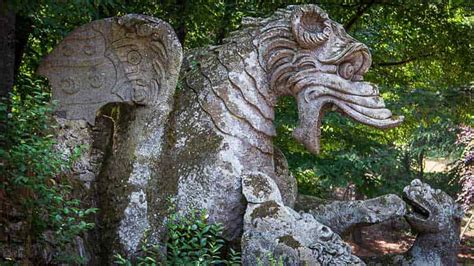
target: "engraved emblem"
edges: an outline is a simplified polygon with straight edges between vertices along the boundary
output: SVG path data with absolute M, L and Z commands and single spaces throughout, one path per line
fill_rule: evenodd
M 138 104 L 145 103 L 146 100 L 148 95 L 146 87 L 139 86 L 135 86 L 133 90 L 133 101 Z
M 68 77 L 66 78 L 65 78 L 60 81 L 62 90 L 66 93 L 69 94 L 74 94 L 78 92 L 79 90 L 78 85 L 77 87 L 73 79 L 69 77 Z
M 65 44 L 62 48 L 62 52 L 64 56 L 68 57 L 72 55 L 74 52 L 73 48 L 69 45 Z
M 89 78 L 89 80 L 91 87 L 95 88 L 99 88 L 101 87 L 103 83 L 103 79 L 101 75 L 98 73 L 91 73 L 88 78 Z
M 136 65 L 140 64 L 140 63 L 142 59 L 141 54 L 137 51 L 135 50 L 131 50 L 127 55 L 127 61 L 131 64 Z
M 85 46 L 84 45 L 83 51 L 85 54 L 89 56 L 94 55 L 96 51 L 94 46 L 89 44 Z

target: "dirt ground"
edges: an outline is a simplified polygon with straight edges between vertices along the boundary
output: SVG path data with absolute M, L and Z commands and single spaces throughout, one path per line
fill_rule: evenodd
M 389 254 L 403 253 L 409 249 L 415 240 L 415 236 L 410 234 L 408 230 L 388 230 L 375 226 L 367 227 L 362 230 L 363 245 L 361 246 L 349 240 L 345 240 L 351 245 L 355 254 L 362 257 L 369 256 L 375 256 Z M 461 240 L 461 244 L 458 256 L 458 261 L 459 265 L 474 265 L 474 222 L 471 222 L 470 229 L 467 230 Z M 465 217 L 462 224 L 462 228 L 464 228 L 468 217 Z

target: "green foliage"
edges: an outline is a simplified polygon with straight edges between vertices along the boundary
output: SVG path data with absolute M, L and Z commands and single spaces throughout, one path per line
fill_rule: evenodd
M 0 103 L 1 118 L 8 118 L 0 123 L 6 127 L 0 134 L 0 191 L 4 191 L 9 199 L 19 203 L 28 225 L 28 237 L 35 239 L 40 243 L 51 245 L 57 250 L 55 262 L 80 262 L 80 259 L 68 253 L 68 247 L 75 237 L 92 228 L 94 224 L 86 222 L 86 216 L 96 211 L 95 209 L 82 209 L 78 200 L 72 197 L 73 186 L 65 174 L 80 152 L 79 148 L 71 158 L 66 159 L 54 149 L 55 142 L 52 133 L 52 126 L 51 115 L 54 106 L 49 103 L 49 94 L 42 91 L 46 85 L 44 80 L 24 77 L 17 84 L 30 92 L 23 100 L 17 95 L 12 96 L 10 106 L 11 110 L 7 115 L 8 108 L 4 102 Z M 46 231 L 53 233 L 53 239 L 44 239 Z
M 141 255 L 136 258 L 136 262 L 134 265 L 131 261 L 119 254 L 114 255 L 115 260 L 114 262 L 119 265 L 132 266 L 132 265 L 145 266 L 150 266 L 161 265 L 160 261 L 163 261 L 163 258 L 160 246 L 155 244 L 148 243 L 148 231 L 145 237 L 140 246 L 140 251 Z
M 184 217 L 184 215 L 172 214 L 167 222 L 167 226 L 169 234 L 169 239 L 167 243 L 167 256 L 171 264 L 176 265 L 188 264 L 195 261 L 210 264 L 214 264 L 219 263 L 220 251 L 224 244 L 224 240 L 220 236 L 223 229 L 220 224 L 207 224 L 208 217 L 204 211 L 193 211 Z
M 223 227 L 219 224 L 210 224 L 208 221 L 208 216 L 204 210 L 201 211 L 195 210 L 189 212 L 186 216 L 173 212 L 169 215 L 166 225 L 168 233 L 168 240 L 166 244 L 166 251 L 165 265 L 240 265 L 240 254 L 232 249 L 230 249 L 227 255 L 228 259 L 224 258 L 223 250 L 225 242 L 222 236 Z M 137 257 L 137 262 L 134 264 L 129 260 L 118 254 L 115 255 L 115 263 L 122 265 L 160 265 L 164 258 L 163 253 L 163 249 L 159 244 L 149 244 L 146 236 L 142 243 L 141 248 L 142 255 Z
M 277 257 L 276 259 L 272 253 L 268 253 L 264 255 L 264 258 L 258 257 L 257 260 L 257 266 L 269 265 L 270 266 L 281 266 L 285 265 L 283 257 Z

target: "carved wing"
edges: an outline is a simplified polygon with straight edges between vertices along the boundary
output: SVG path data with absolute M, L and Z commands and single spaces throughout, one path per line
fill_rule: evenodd
M 130 14 L 122 17 L 98 20 L 82 26 L 72 32 L 45 58 L 38 69 L 38 73 L 48 78 L 52 89 L 53 99 L 59 102 L 57 114 L 61 117 L 73 120 L 82 119 L 93 125 L 97 111 L 107 103 L 122 102 L 151 106 L 159 104 L 161 91 L 165 88 L 174 90 L 178 77 L 182 59 L 182 49 L 174 31 L 169 24 L 156 18 L 142 15 Z

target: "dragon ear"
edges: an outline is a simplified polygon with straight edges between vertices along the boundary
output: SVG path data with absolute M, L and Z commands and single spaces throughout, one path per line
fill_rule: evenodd
M 330 21 L 326 12 L 314 5 L 304 5 L 296 8 L 293 12 L 291 18 L 291 27 L 294 37 L 300 46 L 304 48 L 317 48 L 328 40 L 332 32 L 331 27 Z
M 68 119 L 75 120 L 83 119 L 93 125 L 98 110 L 107 103 L 122 102 L 140 105 L 157 106 L 160 101 L 160 95 L 169 90 L 174 90 L 177 82 L 182 59 L 182 49 L 177 37 L 170 25 L 159 19 L 142 15 L 130 14 L 122 17 L 97 20 L 78 28 L 68 35 L 42 62 L 38 69 L 39 74 L 48 78 L 52 89 L 53 100 L 57 100 L 59 104 L 57 111 L 58 115 Z

